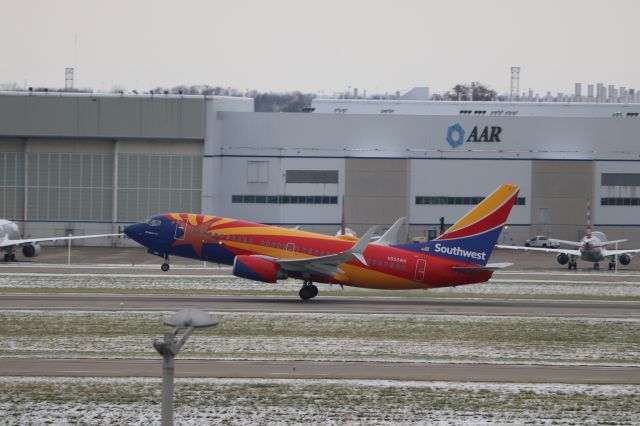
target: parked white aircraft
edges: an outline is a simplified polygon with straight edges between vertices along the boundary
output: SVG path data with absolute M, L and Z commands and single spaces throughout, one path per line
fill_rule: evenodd
M 38 256 L 42 250 L 40 242 L 93 238 L 113 236 L 118 236 L 123 234 L 109 234 L 91 235 L 39 238 L 35 238 L 21 239 L 19 229 L 17 224 L 11 221 L 4 219 L 0 219 L 0 251 L 4 251 L 5 253 L 3 258 L 5 262 L 10 261 L 15 261 L 15 254 L 14 252 L 17 247 L 22 247 L 22 253 L 25 257 L 29 258 Z
M 627 241 L 626 239 L 608 241 L 606 235 L 602 232 L 588 230 L 587 234 L 578 242 L 554 239 L 559 243 L 575 247 L 575 249 L 549 248 L 538 248 L 519 246 L 515 246 L 497 245 L 496 247 L 507 249 L 539 251 L 557 253 L 557 261 L 562 265 L 568 264 L 569 269 L 577 269 L 577 264 L 576 260 L 579 258 L 588 262 L 594 262 L 593 269 L 599 269 L 599 262 L 609 259 L 609 270 L 615 269 L 616 263 L 616 259 L 623 265 L 628 265 L 631 260 L 631 254 L 640 252 L 640 249 L 622 250 L 611 250 L 606 248 L 606 246 Z

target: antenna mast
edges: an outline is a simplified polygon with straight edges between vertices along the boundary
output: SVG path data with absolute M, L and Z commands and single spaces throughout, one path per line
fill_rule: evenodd
M 518 100 L 519 96 L 519 89 L 520 71 L 520 67 L 511 67 L 511 76 L 510 97 L 510 101 L 514 101 Z

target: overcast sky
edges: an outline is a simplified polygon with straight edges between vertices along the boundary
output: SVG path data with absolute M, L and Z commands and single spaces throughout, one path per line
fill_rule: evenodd
M 0 82 L 31 86 L 64 87 L 64 67 L 75 67 L 75 86 L 107 91 L 116 85 L 139 90 L 183 84 L 203 84 L 278 91 L 298 90 L 330 93 L 356 87 L 369 93 L 403 91 L 415 86 L 429 86 L 433 92 L 443 92 L 459 82 L 481 81 L 501 93 L 509 91 L 510 66 L 521 66 L 520 91 L 531 88 L 536 92 L 573 92 L 573 82 L 612 84 L 640 88 L 640 50 L 637 43 L 640 30 L 640 0 L 443 0 L 439 1 L 399 0 L 262 0 L 197 1 L 139 0 L 0 0 Z

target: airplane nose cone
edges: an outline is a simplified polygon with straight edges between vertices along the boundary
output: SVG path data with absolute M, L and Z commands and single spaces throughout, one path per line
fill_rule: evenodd
M 141 235 L 142 231 L 142 224 L 140 223 L 136 223 L 126 227 L 124 230 L 125 235 L 135 240 Z

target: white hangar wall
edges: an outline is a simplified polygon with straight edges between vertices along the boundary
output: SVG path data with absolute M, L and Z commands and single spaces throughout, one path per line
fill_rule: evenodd
M 437 224 L 438 218 L 444 216 L 449 224 L 469 210 L 469 205 L 452 204 L 418 205 L 415 197 L 441 195 L 469 197 L 486 195 L 501 183 L 512 182 L 521 185 L 524 204 L 515 207 L 510 220 L 511 238 L 516 242 L 534 233 L 542 233 L 564 239 L 575 239 L 584 233 L 587 201 L 592 202 L 595 225 L 617 225 L 610 229 L 614 237 L 623 230 L 626 236 L 634 229 L 636 207 L 601 208 L 596 183 L 600 168 L 615 169 L 618 164 L 627 164 L 629 174 L 640 174 L 640 163 L 632 160 L 640 158 L 640 120 L 632 118 L 580 117 L 511 117 L 405 116 L 341 114 L 253 114 L 225 112 L 218 114 L 222 119 L 222 138 L 219 156 L 223 164 L 233 158 L 260 159 L 294 159 L 294 163 L 313 159 L 314 169 L 321 168 L 324 161 L 331 159 L 345 160 L 345 172 L 339 187 L 345 190 L 345 215 L 348 223 L 361 233 L 370 223 L 389 224 L 399 216 L 407 216 L 411 226 L 409 235 L 420 235 Z M 457 125 L 464 131 L 464 139 L 454 132 L 451 139 L 463 139 L 461 146 L 454 147 L 448 142 L 449 128 Z M 246 217 L 256 211 L 253 205 L 233 205 L 233 212 Z M 489 141 L 492 128 L 499 128 L 499 140 Z M 272 222 L 291 223 L 281 217 L 270 216 Z M 300 209 L 299 223 L 304 221 L 306 210 Z M 474 131 L 478 142 L 469 141 Z M 426 193 L 424 181 L 430 184 Z M 487 137 L 481 138 L 485 128 Z M 438 192 L 431 192 L 436 184 Z
M 224 177 L 224 184 L 221 194 L 221 202 L 215 214 L 240 218 L 246 220 L 290 226 L 302 225 L 309 230 L 319 225 L 327 225 L 336 232 L 341 219 L 341 202 L 339 198 L 344 192 L 344 179 L 339 179 L 337 183 L 287 182 L 287 171 L 335 171 L 338 176 L 344 177 L 345 164 L 343 159 L 276 158 L 270 157 L 224 157 L 219 174 Z M 272 199 L 247 202 L 234 202 L 234 198 L 239 196 L 268 197 Z M 336 197 L 329 200 L 300 200 L 301 196 L 310 197 Z M 272 198 L 284 196 L 292 198 L 288 203 L 277 202 Z M 296 202 L 292 203 L 294 196 Z

